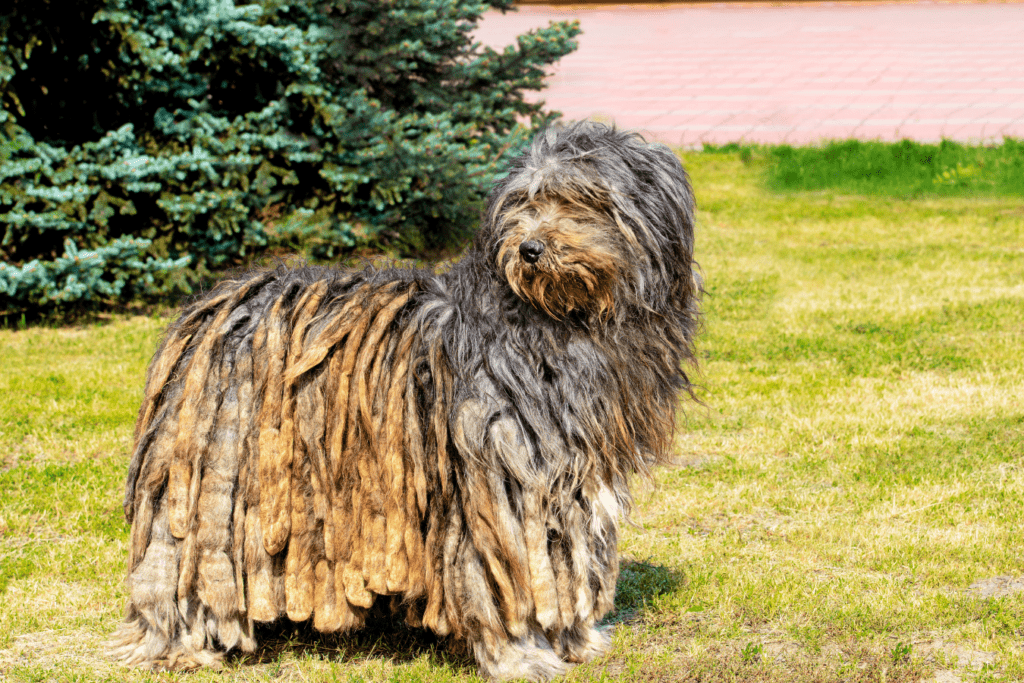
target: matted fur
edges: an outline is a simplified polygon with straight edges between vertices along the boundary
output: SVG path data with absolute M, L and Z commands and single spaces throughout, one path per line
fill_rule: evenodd
M 692 341 L 698 325 L 700 286 L 693 261 L 693 196 L 685 171 L 669 149 L 601 125 L 584 123 L 540 134 L 491 194 L 484 224 L 464 258 L 445 273 L 373 268 L 357 271 L 312 267 L 255 272 L 222 282 L 172 324 L 149 369 L 126 487 L 125 512 L 131 524 L 127 618 L 113 639 L 113 652 L 126 663 L 180 669 L 214 662 L 230 649 L 254 650 L 254 622 L 310 619 L 321 632 L 341 632 L 360 627 L 377 600 L 403 610 L 408 623 L 469 641 L 484 676 L 545 680 L 606 651 L 609 637 L 594 625 L 612 607 L 618 573 L 617 519 L 630 505 L 628 478 L 666 455 L 679 396 L 692 391 L 685 368 L 694 364 Z

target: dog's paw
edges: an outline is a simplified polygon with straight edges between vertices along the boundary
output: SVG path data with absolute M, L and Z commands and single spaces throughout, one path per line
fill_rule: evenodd
M 481 676 L 496 681 L 525 680 L 542 682 L 550 680 L 567 672 L 573 665 L 562 660 L 555 652 L 547 638 L 538 630 L 532 630 L 522 638 L 512 640 L 484 638 L 471 643 Z
M 611 649 L 611 625 L 600 628 L 587 627 L 572 637 L 563 640 L 563 656 L 569 661 L 576 663 L 585 663 L 604 655 Z
M 563 661 L 552 652 L 538 649 L 527 652 L 517 652 L 513 655 L 496 662 L 491 662 L 485 667 L 482 663 L 479 667 L 479 672 L 483 677 L 498 681 L 524 680 L 538 682 L 545 682 L 566 673 L 573 665 Z
M 153 671 L 188 671 L 202 667 L 220 668 L 225 653 L 203 648 L 193 648 L 182 642 L 180 638 L 171 639 L 158 629 L 149 627 L 146 621 L 141 619 L 134 619 L 123 623 L 107 643 L 105 647 L 106 654 L 125 665 Z

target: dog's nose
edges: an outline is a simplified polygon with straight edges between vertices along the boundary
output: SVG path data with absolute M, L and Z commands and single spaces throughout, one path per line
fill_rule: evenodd
M 519 251 L 523 259 L 528 263 L 535 263 L 540 257 L 544 251 L 545 247 L 543 243 L 535 240 L 529 240 L 522 243 L 519 248 Z

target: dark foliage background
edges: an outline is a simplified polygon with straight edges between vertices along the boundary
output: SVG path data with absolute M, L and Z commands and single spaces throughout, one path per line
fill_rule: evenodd
M 267 0 L 244 5 L 225 0 L 7 0 L 0 14 L 0 313 L 72 309 L 188 290 L 197 280 L 275 248 L 297 250 L 312 258 L 331 259 L 364 245 L 420 249 L 469 233 L 477 220 L 480 202 L 508 154 L 554 115 L 522 99 L 525 91 L 541 88 L 545 68 L 575 48 L 576 24 L 557 24 L 526 34 L 502 53 L 473 44 L 470 35 L 482 13 L 490 8 L 511 9 L 511 0 L 338 0 L 326 3 Z

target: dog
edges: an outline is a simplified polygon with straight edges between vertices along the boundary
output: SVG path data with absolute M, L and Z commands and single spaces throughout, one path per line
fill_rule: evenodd
M 127 664 L 179 670 L 213 663 L 235 648 L 251 653 L 256 646 L 254 624 L 288 618 L 329 634 L 354 630 L 384 606 L 411 625 L 467 642 L 485 678 L 547 680 L 608 651 L 610 634 L 597 623 L 615 604 L 618 521 L 631 510 L 630 478 L 667 458 L 679 401 L 693 397 L 702 284 L 694 257 L 694 199 L 688 175 L 670 149 L 600 124 L 584 122 L 542 132 L 492 188 L 480 229 L 463 257 L 445 272 L 367 267 L 362 270 L 308 267 L 254 271 L 222 282 L 187 308 L 169 329 L 148 370 L 123 505 L 131 527 L 127 616 L 112 640 L 112 653 Z

